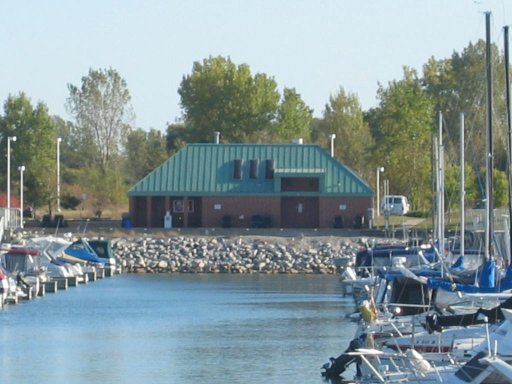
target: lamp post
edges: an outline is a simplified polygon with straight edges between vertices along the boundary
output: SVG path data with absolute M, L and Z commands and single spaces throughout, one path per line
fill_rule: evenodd
M 25 170 L 25 166 L 19 166 L 18 169 L 20 172 L 20 204 L 21 216 L 20 227 L 23 228 L 23 222 L 24 214 L 23 216 L 24 206 L 24 201 L 23 197 L 24 189 L 23 174 Z
M 57 139 L 57 176 L 56 174 L 57 180 L 57 209 L 59 213 L 61 211 L 60 200 L 60 144 L 63 138 L 59 137 Z
M 384 167 L 378 166 L 376 172 L 376 208 L 377 212 L 376 217 L 380 216 L 380 173 L 384 172 Z
M 11 206 L 10 181 L 10 159 L 11 141 L 14 142 L 17 140 L 16 136 L 10 136 L 8 137 L 7 138 L 7 209 L 9 210 Z M 8 213 L 8 217 L 10 217 L 10 213 Z

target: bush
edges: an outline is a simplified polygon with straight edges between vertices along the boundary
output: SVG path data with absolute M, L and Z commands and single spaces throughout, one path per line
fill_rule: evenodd
M 81 203 L 81 199 L 77 198 L 76 196 L 70 195 L 64 195 L 61 200 L 61 206 L 65 209 L 75 210 Z

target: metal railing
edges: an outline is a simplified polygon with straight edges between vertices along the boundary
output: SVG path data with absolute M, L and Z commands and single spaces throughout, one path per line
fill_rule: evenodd
M 15 230 L 13 229 L 23 228 L 23 219 L 21 209 L 17 208 L 0 208 L 0 221 L 2 234 L 1 239 L 3 236 L 3 232 L 6 230 Z

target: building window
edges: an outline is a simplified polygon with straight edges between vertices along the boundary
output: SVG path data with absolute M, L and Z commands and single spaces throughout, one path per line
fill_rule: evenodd
M 188 200 L 187 205 L 188 203 L 188 212 L 194 212 L 194 208 L 195 208 L 194 204 L 194 200 Z
M 250 162 L 250 179 L 257 179 L 258 175 L 258 160 L 256 159 L 251 159 Z
M 283 177 L 281 180 L 281 190 L 284 192 L 319 192 L 319 178 L 309 177 L 296 178 L 294 177 Z
M 268 179 L 273 179 L 274 177 L 274 161 L 270 159 L 265 161 L 265 178 Z
M 240 159 L 235 159 L 234 162 L 233 178 L 239 180 L 242 178 L 242 160 Z
M 174 200 L 173 203 L 173 211 L 177 213 L 183 213 L 184 211 L 184 201 L 182 200 Z

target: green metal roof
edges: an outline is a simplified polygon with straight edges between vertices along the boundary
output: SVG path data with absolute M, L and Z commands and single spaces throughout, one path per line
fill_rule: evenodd
M 319 177 L 320 191 L 305 193 L 316 195 L 372 196 L 373 192 L 369 185 L 350 169 L 331 157 L 324 149 L 317 145 L 299 144 L 212 144 L 189 144 L 134 185 L 128 192 L 128 196 L 160 196 L 171 195 L 175 196 L 236 195 L 297 195 L 297 192 L 280 192 L 280 178 L 285 177 Z M 237 159 L 242 160 L 242 179 L 233 179 L 234 161 Z M 274 179 L 265 179 L 266 160 L 273 160 L 274 170 Z M 250 169 L 250 160 L 258 160 L 257 176 L 254 180 L 249 177 Z

